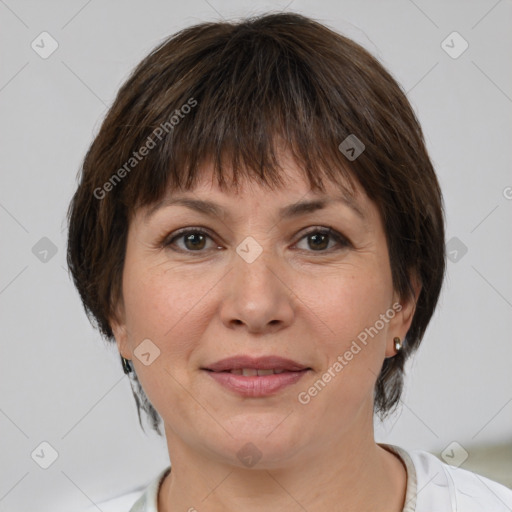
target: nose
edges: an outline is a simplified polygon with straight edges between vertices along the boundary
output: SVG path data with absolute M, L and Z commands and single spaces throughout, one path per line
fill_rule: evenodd
M 274 333 L 291 325 L 294 315 L 294 295 L 282 267 L 270 250 L 264 250 L 252 262 L 250 258 L 246 259 L 238 253 L 233 258 L 232 269 L 227 278 L 220 310 L 221 320 L 228 329 L 236 329 L 254 334 Z

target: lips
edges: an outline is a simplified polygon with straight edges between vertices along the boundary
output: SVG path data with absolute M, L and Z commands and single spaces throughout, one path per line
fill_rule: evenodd
M 237 356 L 224 359 L 203 368 L 212 379 L 228 390 L 242 396 L 255 398 L 273 395 L 286 387 L 294 384 L 304 376 L 311 368 L 292 360 L 274 356 L 255 358 L 244 356 Z
M 266 369 L 246 368 L 241 369 L 237 369 L 227 370 L 231 374 L 247 376 L 259 376 L 277 374 L 283 373 L 288 370 L 280 369 Z
M 295 361 L 277 356 L 268 356 L 256 358 L 241 355 L 223 359 L 203 368 L 215 372 L 231 372 L 240 375 L 254 376 L 257 375 L 269 375 L 270 373 L 264 371 L 272 369 L 272 373 L 277 373 L 297 371 L 301 371 L 309 368 L 302 364 Z

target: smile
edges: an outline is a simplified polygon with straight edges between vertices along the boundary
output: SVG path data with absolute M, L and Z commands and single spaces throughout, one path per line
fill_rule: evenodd
M 301 363 L 289 359 L 274 355 L 259 357 L 254 357 L 246 355 L 239 355 L 223 359 L 202 368 L 206 374 L 225 389 L 246 397 L 262 397 L 275 394 L 285 388 L 298 382 L 311 368 Z

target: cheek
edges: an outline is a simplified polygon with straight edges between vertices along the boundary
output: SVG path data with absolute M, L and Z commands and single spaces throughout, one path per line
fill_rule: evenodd
M 194 290 L 192 286 L 185 291 L 179 280 L 171 279 L 172 272 L 163 265 L 150 265 L 143 260 L 139 261 L 135 257 L 131 260 L 127 260 L 123 278 L 123 292 L 125 300 L 126 316 L 127 323 L 132 327 L 131 333 L 135 337 L 140 337 L 140 335 L 157 340 L 162 340 L 164 336 L 179 320 L 184 314 L 187 306 L 186 302 L 194 301 Z
M 217 279 L 202 274 L 196 278 L 192 272 L 185 273 L 179 269 L 163 265 L 143 267 L 134 265 L 127 268 L 126 277 L 123 283 L 125 300 L 126 319 L 132 350 L 144 339 L 151 339 L 161 350 L 160 363 L 164 363 L 166 367 L 176 370 L 194 349 L 194 340 L 198 340 L 204 327 L 199 319 L 206 318 L 205 308 L 209 305 L 208 293 L 214 286 Z
M 140 268 L 127 266 L 124 282 L 125 308 L 130 347 L 135 353 L 134 358 L 138 380 L 154 407 L 164 418 L 172 415 L 172 411 L 179 410 L 183 413 L 192 408 L 188 394 L 184 392 L 183 386 L 188 387 L 187 378 L 187 363 L 194 348 L 194 342 L 200 335 L 197 331 L 202 328 L 194 319 L 198 315 L 202 305 L 201 298 L 206 294 L 200 282 L 198 287 L 193 286 L 185 279 L 178 279 L 162 267 L 154 267 Z M 142 340 L 148 339 L 158 347 L 158 355 L 149 366 L 137 361 L 137 348 Z
M 370 396 L 384 359 L 388 324 L 379 319 L 391 307 L 388 298 L 392 297 L 391 277 L 386 270 L 378 265 L 363 267 L 353 267 L 350 272 L 337 272 L 332 274 L 330 278 L 307 288 L 308 307 L 314 312 L 309 321 L 314 322 L 321 334 L 316 337 L 318 348 L 325 356 L 323 372 L 318 377 L 313 394 L 317 393 L 312 401 L 324 415 L 326 407 L 334 414 L 333 418 L 334 424 L 341 418 L 345 418 L 348 411 L 355 412 L 368 395 Z
M 366 265 L 335 272 L 318 280 L 308 281 L 301 292 L 296 293 L 303 298 L 308 308 L 314 314 L 309 320 L 317 325 L 321 333 L 318 340 L 334 350 L 344 351 L 352 340 L 356 339 L 358 335 L 375 324 L 391 305 L 389 301 L 392 296 L 391 278 L 387 271 L 378 265 Z

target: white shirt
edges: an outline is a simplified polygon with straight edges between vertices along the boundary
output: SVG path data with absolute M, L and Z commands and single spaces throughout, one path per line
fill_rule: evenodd
M 382 447 L 398 455 L 405 464 L 407 471 L 407 481 L 405 503 L 402 512 L 512 512 L 512 489 L 487 478 L 467 470 L 446 464 L 429 452 L 418 450 L 409 451 L 394 445 L 378 443 Z M 104 512 L 126 512 L 130 506 L 129 512 L 157 512 L 158 492 L 161 483 L 170 470 L 170 466 L 161 471 L 142 492 L 135 492 L 97 505 Z M 97 511 L 97 507 L 89 509 Z

